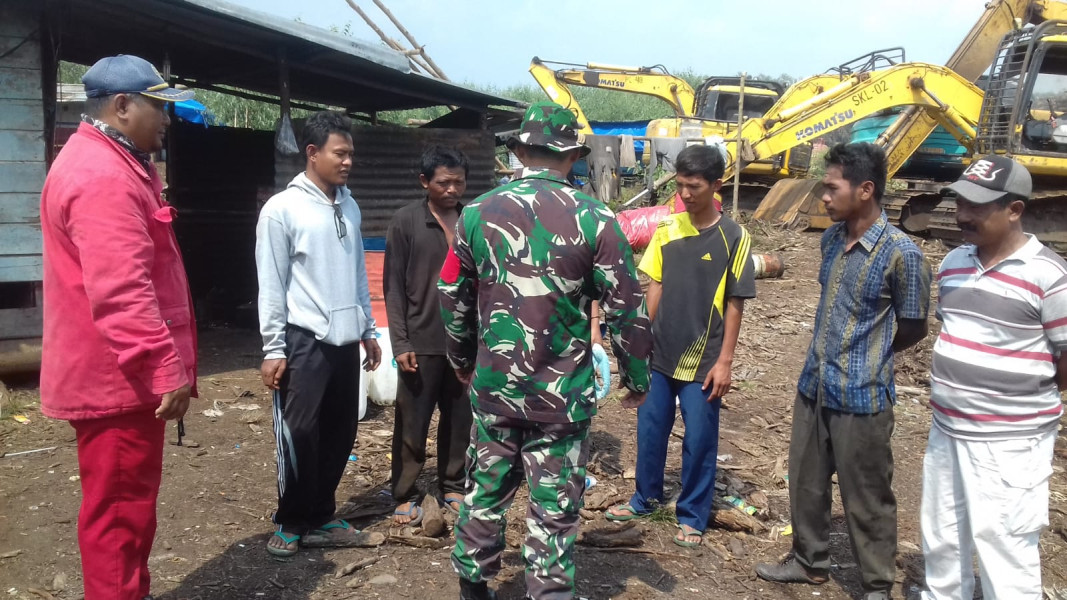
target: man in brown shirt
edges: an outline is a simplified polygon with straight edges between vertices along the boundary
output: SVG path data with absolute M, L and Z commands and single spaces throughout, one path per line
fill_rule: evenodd
M 436 285 L 462 207 L 459 201 L 465 191 L 469 160 L 458 150 L 434 145 L 423 154 L 419 181 L 427 193 L 426 199 L 401 208 L 391 221 L 386 244 L 384 289 L 391 341 L 399 373 L 392 451 L 392 493 L 398 504 L 393 519 L 398 524 L 418 524 L 422 518 L 416 481 L 425 462 L 427 436 L 435 405 L 441 412 L 437 434 L 438 490 L 447 508 L 457 511 L 462 501 L 465 479 L 465 460 L 472 421 L 471 407 L 466 392 L 446 358 L 445 337 Z

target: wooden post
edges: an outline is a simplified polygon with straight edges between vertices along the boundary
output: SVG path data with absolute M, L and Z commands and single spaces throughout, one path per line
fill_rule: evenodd
M 353 0 L 346 0 L 349 6 L 360 15 L 363 20 L 375 31 L 386 45 L 392 49 L 401 52 L 407 52 L 398 42 L 392 39 L 382 30 L 376 25 L 366 12 L 361 9 Z M 420 56 L 410 55 L 406 55 L 410 66 L 417 72 L 422 70 L 434 77 L 434 74 L 431 68 L 425 62 L 421 61 Z M 422 55 L 421 50 L 417 54 Z
M 739 218 L 738 208 L 739 196 L 740 159 L 742 139 L 742 129 L 744 121 L 744 92 L 746 77 L 746 73 L 742 72 L 740 78 L 738 105 L 738 123 L 736 149 L 737 156 L 735 160 L 732 212 L 731 216 L 735 220 Z
M 165 140 L 166 144 L 164 154 L 165 173 L 164 174 L 166 186 L 165 191 L 167 203 L 175 204 L 176 197 L 173 193 L 177 186 L 176 171 L 174 167 L 175 161 L 172 160 L 173 153 L 176 146 L 173 135 L 166 135 Z M 171 62 L 168 51 L 164 53 L 163 69 L 161 74 L 164 80 L 169 84 L 173 84 L 171 69 Z M 166 102 L 165 109 L 172 123 L 177 123 L 176 107 L 174 102 Z
M 291 98 L 290 90 L 289 71 L 285 48 L 280 46 L 278 50 L 279 68 L 279 85 L 280 91 L 279 95 L 282 116 L 289 116 L 291 108 L 290 104 Z
M 421 49 L 421 47 L 414 38 L 384 4 L 381 0 L 372 0 L 392 22 L 397 28 L 407 39 L 415 49 Z M 421 55 L 432 69 L 431 73 L 441 80 L 449 81 L 449 79 L 430 57 L 423 51 Z

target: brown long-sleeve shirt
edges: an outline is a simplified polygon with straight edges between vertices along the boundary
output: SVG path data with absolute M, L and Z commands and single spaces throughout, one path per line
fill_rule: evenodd
M 387 234 L 383 283 L 390 335 L 394 356 L 413 351 L 418 355 L 446 355 L 445 332 L 440 313 L 440 303 L 436 285 L 448 248 L 445 233 L 428 206 L 428 199 L 406 205 L 394 215 Z

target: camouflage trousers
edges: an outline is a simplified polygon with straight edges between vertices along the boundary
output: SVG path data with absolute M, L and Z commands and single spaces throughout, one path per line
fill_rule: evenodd
M 527 536 L 523 549 L 528 597 L 538 600 L 561 600 L 573 598 L 575 568 L 572 551 L 579 528 L 588 454 L 589 420 L 564 424 L 539 423 L 475 411 L 470 444 L 468 449 L 466 493 L 455 528 L 456 543 L 452 555 L 452 565 L 461 578 L 476 582 L 490 580 L 498 573 L 505 544 L 506 513 L 524 477 L 530 489 L 530 500 L 526 514 Z

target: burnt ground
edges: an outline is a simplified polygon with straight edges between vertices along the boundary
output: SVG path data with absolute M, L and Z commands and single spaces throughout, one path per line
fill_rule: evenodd
M 447 536 L 434 548 L 413 547 L 392 538 L 377 549 L 304 550 L 292 559 L 272 559 L 264 549 L 275 499 L 275 464 L 269 397 L 258 380 L 258 337 L 254 331 L 214 328 L 202 332 L 201 396 L 185 419 L 191 444 L 175 447 L 173 426 L 168 433 L 157 537 L 151 560 L 154 594 L 165 600 L 388 598 L 455 598 L 459 587 L 448 563 L 450 544 Z M 832 581 L 822 587 L 773 585 L 754 578 L 754 563 L 779 559 L 789 549 L 787 492 L 783 480 L 795 383 L 807 349 L 818 295 L 818 234 L 779 231 L 752 224 L 758 251 L 778 251 L 789 265 L 784 279 L 758 281 L 758 299 L 748 302 L 734 374 L 735 386 L 721 415 L 720 487 L 762 508 L 753 531 L 708 530 L 703 547 L 687 551 L 670 542 L 676 530 L 669 509 L 638 523 L 641 546 L 624 548 L 577 547 L 578 594 L 593 599 L 714 598 L 858 598 L 858 570 L 850 551 L 839 500 L 834 504 Z M 74 432 L 67 424 L 43 418 L 37 408 L 37 388 L 23 383 L 4 396 L 0 421 L 0 460 L 0 597 L 15 599 L 80 598 L 81 579 L 75 528 L 79 499 Z M 913 598 L 923 578 L 918 524 L 921 462 L 930 421 L 926 380 L 933 336 L 898 359 L 899 400 L 894 442 L 900 533 L 898 589 Z M 343 509 L 359 527 L 389 534 L 391 501 L 380 493 L 387 487 L 392 408 L 372 406 L 360 429 L 356 455 L 337 493 Z M 601 508 L 629 498 L 635 453 L 635 414 L 609 399 L 594 422 L 590 471 L 600 482 L 588 492 L 583 533 L 607 527 Z M 1050 595 L 1067 588 L 1067 544 L 1062 537 L 1067 516 L 1066 450 L 1058 447 L 1051 489 L 1052 526 L 1042 537 L 1045 584 Z M 509 514 L 508 546 L 496 584 L 503 599 L 521 599 L 523 587 L 519 548 L 527 497 L 522 490 Z M 681 438 L 671 440 L 667 479 L 672 491 L 678 488 Z M 376 563 L 345 577 L 334 577 L 340 566 L 377 556 Z M 935 244 L 925 244 L 935 266 L 945 251 Z M 54 446 L 52 451 L 14 456 L 10 453 Z M 30 419 L 25 425 L 11 419 L 14 413 Z M 430 467 L 424 476 L 427 487 L 433 481 Z

